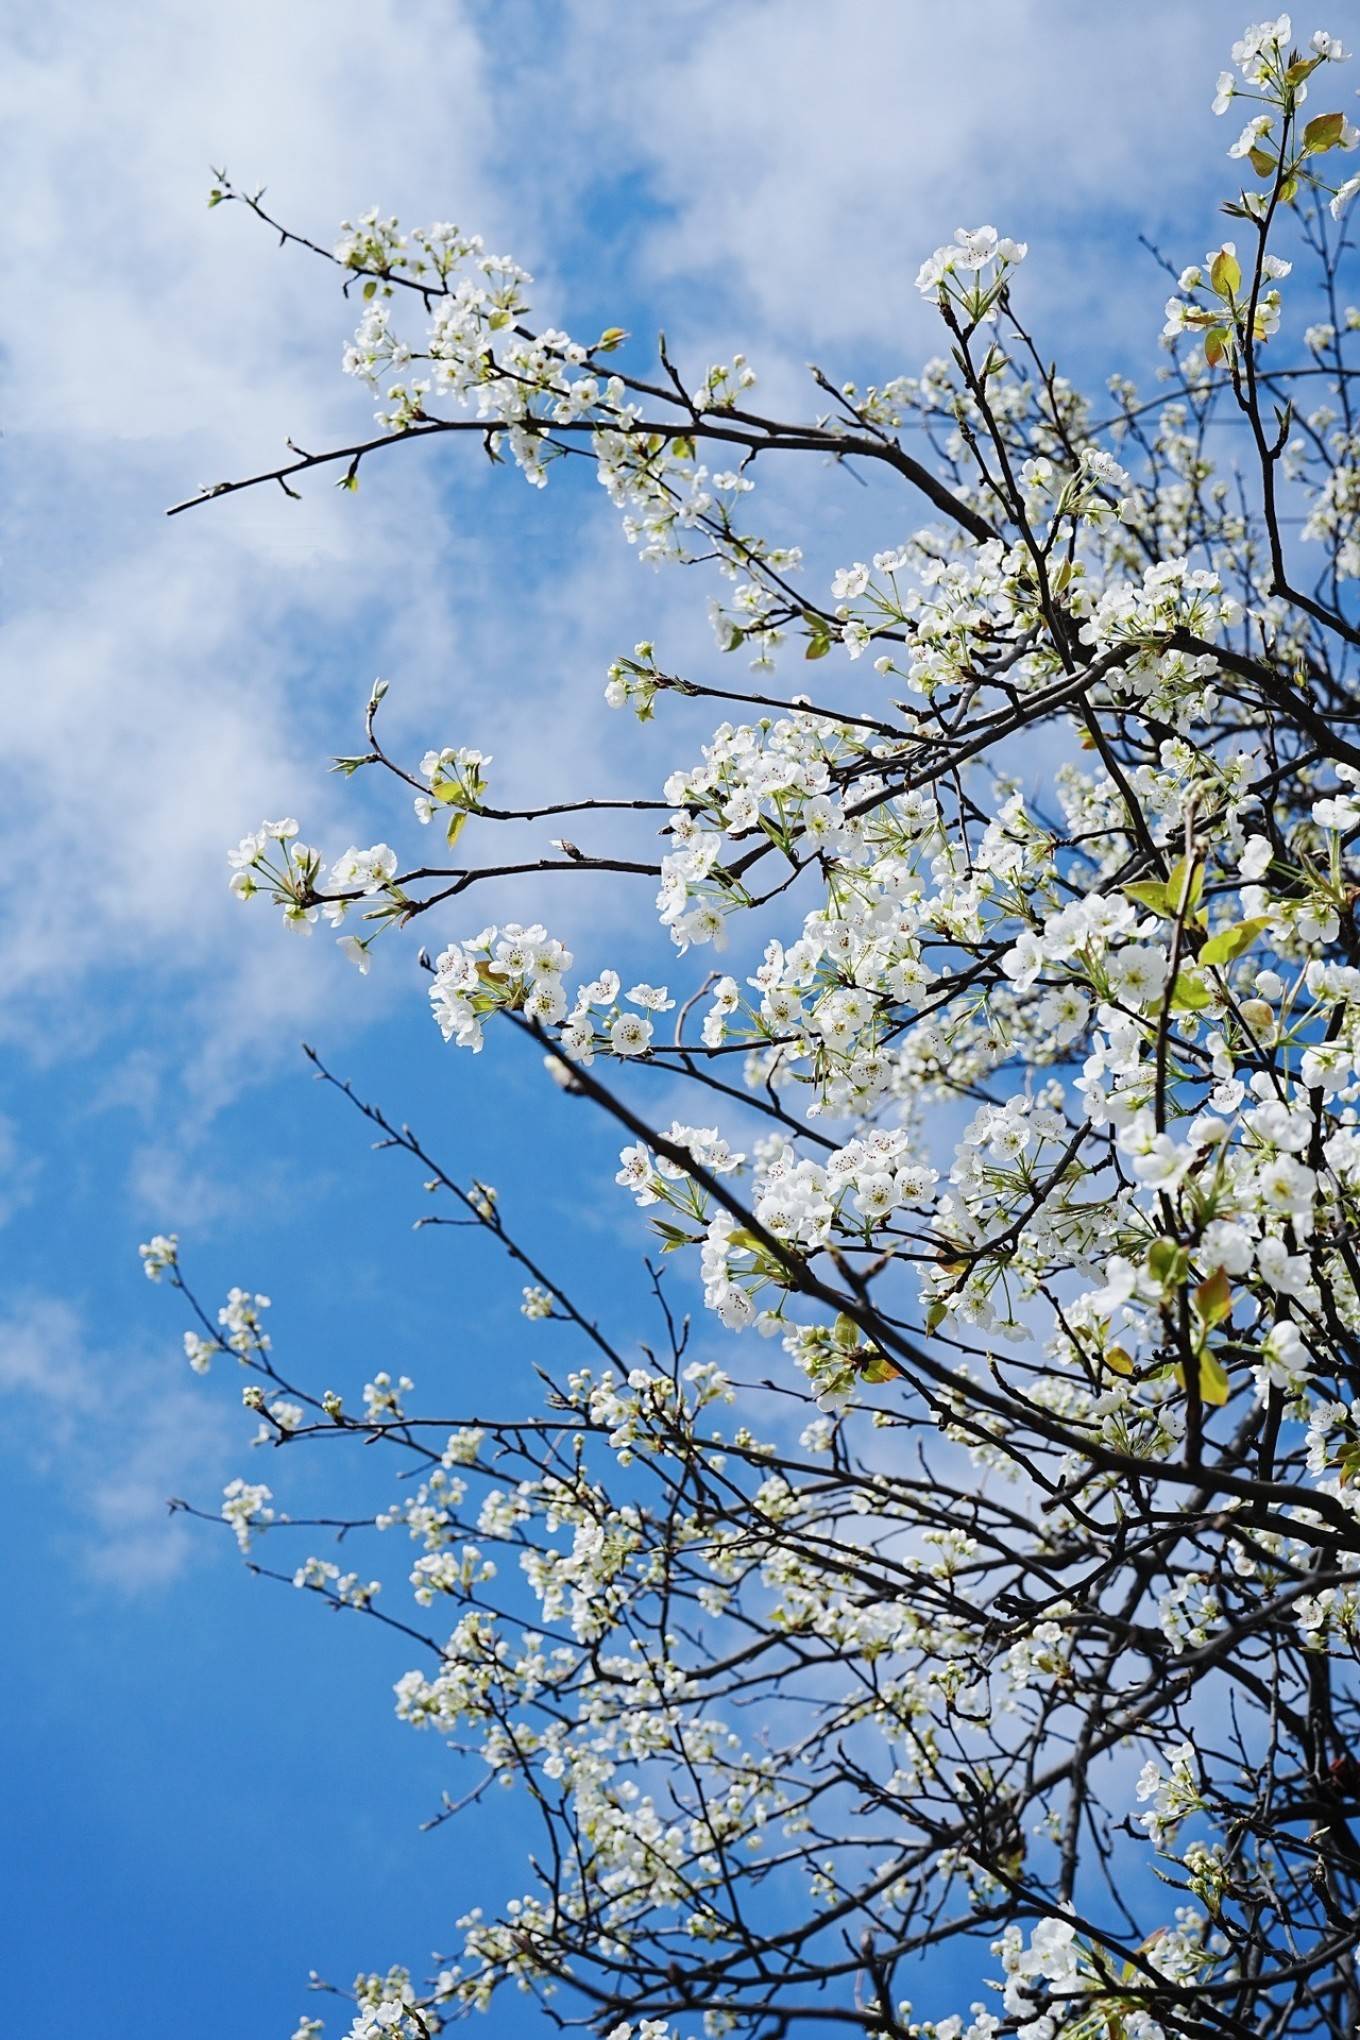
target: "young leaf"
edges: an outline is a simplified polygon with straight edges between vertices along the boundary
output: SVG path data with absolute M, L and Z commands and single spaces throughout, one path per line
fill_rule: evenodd
M 1342 1448 L 1337 1458 L 1338 1483 L 1342 1488 L 1346 1487 L 1360 1475 L 1360 1443 L 1353 1443 Z
M 1160 881 L 1140 881 L 1124 885 L 1122 889 L 1135 903 L 1144 907 L 1163 918 L 1172 918 L 1174 914 L 1166 885 Z
M 1269 918 L 1254 918 L 1222 928 L 1201 947 L 1197 961 L 1204 966 L 1216 966 L 1230 963 L 1246 952 L 1269 925 Z
M 1306 153 L 1324 153 L 1340 145 L 1345 131 L 1345 115 L 1340 111 L 1316 116 L 1308 122 L 1304 130 L 1303 142 Z
M 1190 918 L 1198 908 L 1203 887 L 1203 865 L 1196 859 L 1182 857 L 1173 867 L 1166 884 L 1166 895 L 1173 914 L 1185 913 L 1186 918 Z
M 1172 993 L 1171 1008 L 1178 1011 L 1202 1011 L 1212 1003 L 1212 994 L 1201 978 L 1194 972 L 1182 971 L 1177 974 Z
M 1230 297 L 1235 296 L 1240 288 L 1242 277 L 1241 267 L 1234 254 L 1225 247 L 1216 254 L 1211 266 L 1210 279 L 1212 287 L 1219 296 Z
M 1226 1271 L 1221 1266 L 1195 1288 L 1194 1297 L 1196 1311 L 1206 1326 L 1211 1328 L 1225 1321 L 1232 1313 L 1232 1298 L 1230 1282 Z
M 653 1221 L 653 1229 L 662 1239 L 662 1253 L 674 1252 L 686 1245 L 695 1244 L 702 1236 L 687 1234 L 681 1229 L 663 1221 Z
M 1215 1356 L 1206 1347 L 1198 1354 L 1196 1363 L 1201 1402 L 1206 1406 L 1222 1408 L 1228 1401 L 1231 1389 L 1229 1378 Z M 1174 1375 L 1182 1387 L 1186 1386 L 1185 1370 L 1177 1365 Z
M 880 1352 L 874 1351 L 859 1370 L 861 1380 L 871 1384 L 878 1384 L 901 1377 L 901 1371 L 893 1362 Z

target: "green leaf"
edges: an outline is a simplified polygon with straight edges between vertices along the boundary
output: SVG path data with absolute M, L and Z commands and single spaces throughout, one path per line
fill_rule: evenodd
M 832 1336 L 836 1344 L 846 1350 L 853 1350 L 859 1345 L 860 1333 L 859 1328 L 853 1319 L 843 1313 L 837 1316 L 832 1329 Z
M 1273 178 L 1278 166 L 1277 159 L 1266 151 L 1254 146 L 1248 153 L 1248 159 L 1257 175 L 1263 179 Z
M 826 656 L 831 650 L 831 639 L 823 634 L 810 638 L 805 653 L 805 659 L 809 661 L 818 660 Z
M 1337 1462 L 1339 1485 L 1344 1488 L 1360 1475 L 1360 1443 L 1353 1443 L 1344 1447 L 1339 1453 Z
M 1197 961 L 1203 966 L 1216 966 L 1231 963 L 1246 952 L 1269 925 L 1269 918 L 1252 918 L 1223 928 L 1205 942 L 1199 953 Z
M 1308 153 L 1323 153 L 1340 146 L 1345 128 L 1345 114 L 1340 111 L 1316 116 L 1308 122 L 1304 130 L 1303 141 L 1304 150 Z
M 1228 1403 L 1231 1387 L 1229 1378 L 1216 1358 L 1206 1347 L 1199 1354 L 1196 1361 L 1200 1398 L 1204 1406 L 1221 1407 Z M 1178 1365 L 1175 1371 L 1176 1378 L 1182 1387 L 1186 1387 L 1185 1370 Z
M 924 1322 L 926 1333 L 932 1333 L 937 1329 L 944 1319 L 946 1314 L 946 1306 L 941 1300 L 935 1300 L 930 1303 L 924 1314 Z
M 685 460 L 692 460 L 695 456 L 696 451 L 694 439 L 687 435 L 677 435 L 671 442 L 671 452 L 676 459 Z
M 1166 892 L 1173 914 L 1185 913 L 1187 918 L 1193 915 L 1199 906 L 1203 883 L 1203 867 L 1197 858 L 1189 859 L 1182 857 L 1172 869 L 1166 885 Z
M 207 203 L 209 209 L 213 208 L 224 201 L 226 194 L 220 189 L 214 188 L 210 193 Z
M 760 1252 L 764 1250 L 762 1241 L 750 1229 L 736 1228 L 728 1236 L 730 1244 L 745 1251 Z
M 867 1383 L 877 1385 L 900 1377 L 901 1370 L 882 1353 L 875 1351 L 860 1369 L 860 1378 Z
M 1213 1328 L 1231 1316 L 1233 1304 L 1230 1282 L 1226 1270 L 1220 1267 L 1195 1288 L 1194 1297 L 1197 1313 L 1206 1326 Z
M 1299 58 L 1289 65 L 1285 73 L 1285 83 L 1293 88 L 1308 78 L 1324 59 L 1320 54 L 1309 59 Z
M 1183 857 L 1175 864 L 1166 882 L 1151 880 L 1125 884 L 1122 889 L 1129 898 L 1162 918 L 1175 919 L 1184 912 L 1185 918 L 1191 918 L 1199 906 L 1203 881 L 1203 868 L 1197 859 L 1189 862 Z
M 1172 991 L 1171 1008 L 1177 1011 L 1202 1011 L 1211 1004 L 1213 995 L 1200 977 L 1192 972 L 1182 971 L 1177 974 Z
M 1162 918 L 1173 918 L 1174 910 L 1171 906 L 1166 885 L 1159 881 L 1141 881 L 1124 885 L 1121 890 L 1137 904 L 1142 905 Z
M 682 1229 L 666 1221 L 653 1219 L 653 1230 L 663 1241 L 662 1251 L 668 1253 L 675 1251 L 684 1245 L 702 1243 L 703 1235 L 690 1235 Z
M 468 811 L 464 809 L 454 809 L 450 813 L 446 831 L 446 840 L 449 846 L 455 845 L 468 819 Z
M 1210 276 L 1211 286 L 1218 295 L 1231 298 L 1239 291 L 1242 279 L 1241 267 L 1235 255 L 1225 248 L 1216 254 L 1211 265 Z
M 370 300 L 376 295 L 377 287 L 377 278 L 369 278 L 364 285 L 362 294 L 365 301 Z
M 605 329 L 596 343 L 594 352 L 612 352 L 630 337 L 625 329 L 616 326 Z
M 1206 333 L 1204 344 L 1204 351 L 1206 362 L 1210 367 L 1220 366 L 1226 360 L 1229 350 L 1231 337 L 1229 329 L 1217 325 Z

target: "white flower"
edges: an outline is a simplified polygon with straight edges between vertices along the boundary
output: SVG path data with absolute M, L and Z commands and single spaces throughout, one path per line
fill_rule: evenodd
M 652 1023 L 635 1014 L 620 1014 L 612 1023 L 609 1030 L 610 1045 L 614 1054 L 621 1057 L 633 1057 L 645 1053 L 649 1047 L 653 1032 Z
M 1146 1005 L 1159 996 L 1165 984 L 1168 970 L 1168 959 L 1161 949 L 1145 944 L 1132 944 L 1118 951 L 1109 964 L 1112 988 L 1125 1003 L 1137 1006 Z
M 1255 834 L 1248 837 L 1238 863 L 1238 870 L 1244 881 L 1255 882 L 1264 876 L 1273 858 L 1273 850 L 1269 839 L 1263 835 Z
M 1262 1350 L 1262 1361 L 1253 1369 L 1259 1388 L 1270 1387 L 1281 1389 L 1288 1393 L 1296 1393 L 1306 1378 L 1310 1357 L 1297 1325 L 1291 1320 L 1279 1320 L 1270 1330 Z
M 1351 201 L 1360 190 L 1360 172 L 1345 181 L 1336 191 L 1329 204 L 1329 209 L 1332 219 L 1339 222 Z
M 1316 1192 L 1316 1178 L 1314 1172 L 1303 1165 L 1292 1154 L 1275 1155 L 1258 1173 L 1257 1186 L 1263 1205 L 1268 1211 L 1294 1217 L 1305 1217 L 1310 1211 Z
M 832 594 L 836 600 L 854 600 L 864 593 L 869 584 L 869 567 L 858 561 L 852 567 L 838 569 L 832 580 Z
M 243 1553 L 251 1547 L 253 1529 L 265 1527 L 274 1520 L 271 1489 L 262 1484 L 249 1484 L 237 1477 L 225 1487 L 221 1514 L 233 1529 L 239 1547 Z
M 139 1246 L 138 1252 L 141 1259 L 144 1273 L 152 1282 L 159 1282 L 161 1276 L 167 1269 L 173 1270 L 177 1267 L 178 1249 L 178 1235 L 155 1235 L 151 1240 Z
M 384 888 L 396 874 L 398 862 L 395 852 L 384 842 L 362 851 L 351 845 L 332 866 L 329 880 L 332 886 L 341 890 L 356 890 L 365 895 L 370 895 Z
M 619 994 L 620 980 L 616 972 L 607 969 L 596 979 L 578 991 L 578 1005 L 591 1007 L 608 1007 L 613 1005 Z

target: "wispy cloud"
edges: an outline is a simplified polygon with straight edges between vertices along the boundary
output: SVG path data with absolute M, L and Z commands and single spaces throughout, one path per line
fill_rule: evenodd
M 222 1404 L 194 1390 L 170 1346 L 160 1352 L 105 1343 L 72 1304 L 48 1294 L 15 1297 L 0 1319 L 0 1389 L 6 1400 L 11 1448 L 42 1481 L 62 1543 L 79 1574 L 123 1591 L 136 1592 L 174 1578 L 205 1545 L 183 1524 L 167 1520 L 167 1498 L 189 1485 L 201 1493 L 215 1493 L 240 1455 L 240 1425 Z
M 1092 8 L 1081 0 L 977 0 L 965 10 L 884 0 L 753 0 L 743 7 L 698 0 L 660 12 L 579 2 L 566 52 L 576 105 L 606 122 L 615 157 L 643 171 L 658 214 L 638 230 L 641 260 L 655 279 L 698 278 L 720 289 L 727 317 L 788 337 L 791 348 L 867 341 L 895 344 L 908 368 L 918 347 L 938 344 L 938 326 L 913 289 L 918 261 L 958 225 L 990 219 L 1033 244 L 1024 288 L 1049 314 L 1067 313 L 1067 344 L 1081 345 L 1080 321 L 1098 315 L 1122 294 L 1139 260 L 1128 247 L 1130 224 L 1155 229 L 1184 216 L 1229 140 L 1208 112 L 1213 77 L 1241 23 L 1241 9 L 1225 0 L 1188 12 L 1170 0 L 1147 0 L 1137 8 Z M 664 80 L 664 89 L 642 96 L 637 83 L 645 72 Z

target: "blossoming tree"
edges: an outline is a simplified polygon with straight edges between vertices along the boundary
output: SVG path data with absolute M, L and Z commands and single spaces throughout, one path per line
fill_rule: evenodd
M 1360 2010 L 1360 716 L 1355 708 L 1360 451 L 1345 238 L 1356 130 L 1334 106 L 1335 37 L 1296 45 L 1287 16 L 1245 33 L 1213 105 L 1246 109 L 1230 238 L 1178 276 L 1153 395 L 1117 378 L 1094 403 L 1051 368 L 1024 323 L 1021 242 L 963 229 L 919 271 L 946 333 L 941 358 L 880 388 L 819 381 L 807 420 L 766 416 L 742 357 L 689 382 L 664 347 L 651 373 L 625 373 L 620 331 L 589 344 L 531 325 L 524 272 L 448 224 L 410 235 L 371 212 L 324 256 L 364 304 L 346 370 L 381 393 L 377 435 L 203 493 L 280 484 L 461 432 L 541 487 L 564 456 L 587 457 L 646 559 L 712 563 L 716 641 L 747 680 L 673 672 L 645 642 L 610 668 L 605 701 L 649 721 L 677 697 L 720 699 L 730 720 L 637 799 L 496 807 L 489 760 L 467 747 L 392 756 L 374 688 L 364 750 L 340 768 L 387 777 L 421 847 L 320 852 L 268 822 L 232 854 L 232 889 L 300 926 L 328 922 L 358 966 L 437 926 L 427 996 L 446 1041 L 475 1053 L 489 1028 L 530 1036 L 553 1077 L 620 1128 L 620 1188 L 714 1315 L 691 1333 L 657 1280 L 657 1325 L 619 1346 L 526 1246 L 493 1194 L 346 1092 L 452 1212 L 503 1247 L 529 1316 L 563 1321 L 581 1349 L 535 1416 L 421 1408 L 410 1380 L 379 1373 L 354 1409 L 270 1345 L 261 1297 L 235 1290 L 215 1318 L 197 1304 L 172 1237 L 141 1249 L 190 1309 L 189 1364 L 239 1363 L 263 1441 L 295 1455 L 324 1433 L 379 1447 L 407 1479 L 385 1514 L 335 1520 L 409 1542 L 414 1611 L 315 1550 L 264 1481 L 233 1480 L 219 1511 L 259 1568 L 400 1629 L 420 1661 L 397 1684 L 398 1713 L 525 1794 L 539 1835 L 518 1901 L 459 1921 L 458 1952 L 432 1977 L 360 1977 L 352 2033 L 422 2035 L 518 1986 L 527 2012 L 617 2036 L 855 2032 L 940 2039 L 1353 2035 Z M 753 473 L 792 455 L 881 471 L 915 530 L 824 586 L 752 524 Z M 626 987 L 605 956 L 577 960 L 539 923 L 469 930 L 464 894 L 519 871 L 532 913 L 544 871 L 638 878 L 660 917 L 656 981 Z M 587 827 L 607 807 L 616 856 L 562 842 L 519 864 L 486 850 L 500 824 Z M 694 1092 L 693 1123 L 651 1124 L 633 1067 L 646 1060 Z M 957 1983 L 958 2012 L 927 2020 L 908 2002 L 923 1977 Z M 772 1388 L 738 1388 L 741 1350 L 775 1340 Z M 1236 466 L 1211 458 L 1221 418 L 1245 420 Z M 862 713 L 827 701 L 857 660 Z M 264 207 L 221 178 L 212 199 Z

